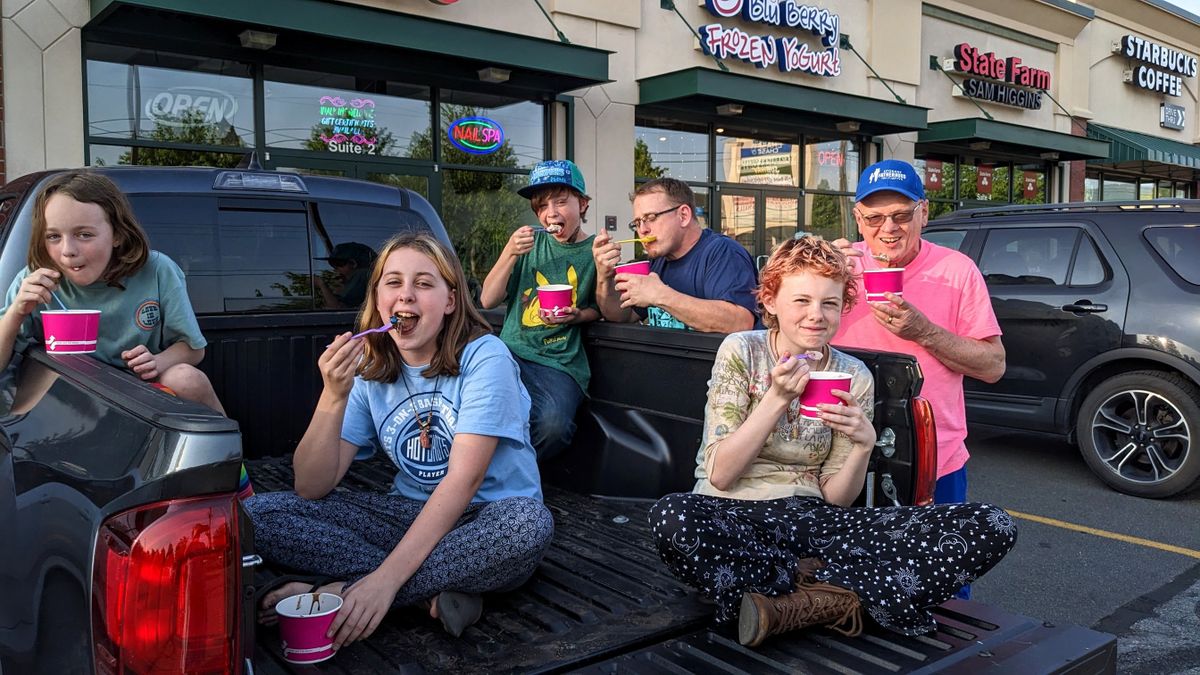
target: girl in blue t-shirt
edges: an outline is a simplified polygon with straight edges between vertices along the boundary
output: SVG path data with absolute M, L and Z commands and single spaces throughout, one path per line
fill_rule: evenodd
M 464 274 L 450 251 L 429 234 L 405 233 L 388 240 L 375 263 L 357 325 L 359 331 L 390 325 L 388 331 L 355 338 L 348 332 L 336 337 L 317 361 L 325 385 L 309 426 L 294 454 L 295 492 L 262 493 L 244 502 L 255 524 L 258 550 L 272 562 L 326 577 L 315 583 L 287 582 L 267 593 L 260 606 L 262 620 L 272 620 L 274 606 L 281 598 L 315 589 L 340 595 L 344 604 L 329 631 L 336 647 L 370 636 L 392 606 L 423 605 L 456 637 L 482 614 L 481 592 L 515 589 L 534 572 L 551 540 L 554 522 L 541 500 L 540 480 L 528 428 L 530 400 L 511 354 L 471 303 Z M 399 469 L 390 494 L 335 491 L 360 447 L 381 447 Z

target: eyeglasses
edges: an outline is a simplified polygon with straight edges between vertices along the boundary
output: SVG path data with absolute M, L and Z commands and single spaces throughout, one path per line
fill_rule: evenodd
M 648 214 L 640 218 L 635 218 L 629 222 L 628 227 L 636 233 L 643 223 L 648 224 L 655 222 L 660 216 L 676 210 L 685 205 L 679 204 L 672 207 L 656 212 Z
M 920 201 L 912 209 L 899 211 L 889 214 L 865 214 L 856 209 L 855 212 L 865 225 L 869 227 L 878 227 L 883 225 L 886 220 L 890 218 L 895 224 L 905 224 L 912 221 L 916 211 L 922 206 Z

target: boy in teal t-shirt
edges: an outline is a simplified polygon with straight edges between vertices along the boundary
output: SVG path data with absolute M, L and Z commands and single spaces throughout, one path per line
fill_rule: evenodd
M 569 445 L 575 431 L 574 415 L 586 392 L 591 372 L 583 349 L 580 325 L 600 318 L 595 298 L 596 270 L 591 251 L 593 236 L 585 236 L 581 228 L 590 201 L 580 169 L 570 160 L 541 161 L 531 172 L 529 184 L 518 193 L 529 200 L 541 228 L 521 227 L 514 232 L 484 282 L 480 298 L 484 308 L 492 308 L 504 302 L 507 307 L 501 338 L 517 358 L 522 379 L 531 399 L 530 438 L 540 460 L 556 455 Z M 566 284 L 572 288 L 572 306 L 568 308 L 542 308 L 538 298 L 538 286 Z

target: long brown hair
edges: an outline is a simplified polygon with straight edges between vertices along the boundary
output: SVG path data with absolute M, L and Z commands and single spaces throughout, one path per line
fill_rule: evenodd
M 406 232 L 394 236 L 384 244 L 373 266 L 364 302 L 357 319 L 358 331 L 378 327 L 377 291 L 387 259 L 397 249 L 410 249 L 420 252 L 433 261 L 440 274 L 449 287 L 455 301 L 455 309 L 444 318 L 442 328 L 436 339 L 437 347 L 429 366 L 421 373 L 429 379 L 441 375 L 454 376 L 459 375 L 462 352 L 469 342 L 492 331 L 490 325 L 473 305 L 465 276 L 454 254 L 430 234 L 423 232 Z M 390 383 L 396 382 L 401 372 L 402 356 L 389 334 L 372 333 L 365 337 L 366 343 L 363 358 L 356 372 L 366 380 Z
M 30 270 L 48 268 L 63 272 L 58 264 L 48 253 L 45 240 L 47 227 L 45 212 L 49 199 L 56 194 L 62 194 L 82 203 L 91 203 L 100 206 L 113 230 L 114 250 L 107 266 L 101 277 L 108 285 L 124 290 L 121 280 L 132 276 L 146 264 L 150 250 L 147 236 L 135 217 L 128 199 L 112 180 L 96 172 L 85 170 L 77 170 L 58 174 L 48 181 L 36 197 L 33 224 L 27 259 Z
M 765 309 L 764 300 L 777 296 L 783 277 L 808 271 L 843 284 L 842 313 L 850 312 L 857 300 L 857 287 L 853 280 L 855 275 L 847 257 L 834 245 L 815 235 L 807 235 L 797 239 L 790 239 L 781 244 L 772 254 L 760 274 L 760 286 L 755 293 L 763 323 L 770 329 L 778 329 L 778 317 Z

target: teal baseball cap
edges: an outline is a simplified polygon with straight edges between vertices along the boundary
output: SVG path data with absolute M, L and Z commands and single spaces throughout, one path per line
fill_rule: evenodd
M 545 186 L 560 185 L 572 188 L 586 197 L 586 188 L 583 174 L 575 163 L 569 160 L 547 160 L 538 163 L 530 173 L 528 185 L 518 190 L 518 194 L 526 199 L 531 198 L 538 189 Z

